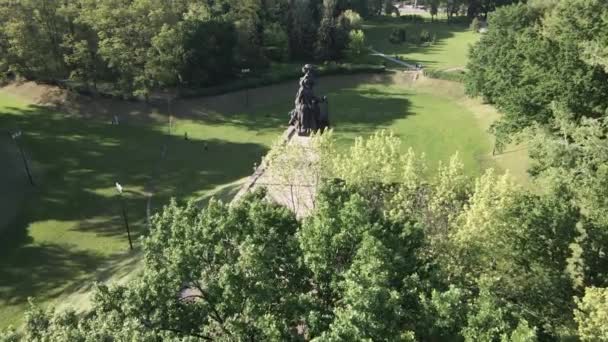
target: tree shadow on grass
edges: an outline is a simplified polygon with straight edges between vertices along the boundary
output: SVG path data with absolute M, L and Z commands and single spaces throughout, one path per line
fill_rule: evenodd
M 361 135 L 368 135 L 377 129 L 391 125 L 396 120 L 403 119 L 414 114 L 411 110 L 411 102 L 408 98 L 409 94 L 401 88 L 399 93 L 391 91 L 384 91 L 378 87 L 374 87 L 367 89 L 351 89 L 345 90 L 339 93 L 334 100 L 334 111 L 331 118 L 332 124 L 336 130 L 338 139 L 342 135 L 346 136 Z
M 250 174 L 252 165 L 266 152 L 267 147 L 254 143 L 239 143 L 216 139 L 185 139 L 180 136 L 169 136 L 153 125 L 143 125 L 128 121 L 114 126 L 103 120 L 88 120 L 55 112 L 43 107 L 30 106 L 26 108 L 9 108 L 0 113 L 0 127 L 19 128 L 24 132 L 20 142 L 32 162 L 36 186 L 31 190 L 21 187 L 10 188 L 0 184 L 2 190 L 11 189 L 15 198 L 23 192 L 31 192 L 19 212 L 5 230 L 0 241 L 0 291 L 2 300 L 8 303 L 24 303 L 29 295 L 44 298 L 60 295 L 76 282 L 86 279 L 102 265 L 107 264 L 114 252 L 128 248 L 124 226 L 121 217 L 121 203 L 114 187 L 116 180 L 126 188 L 125 197 L 132 229 L 136 237 L 145 230 L 146 196 L 143 189 L 151 182 L 157 184 L 158 191 L 154 198 L 155 208 L 159 208 L 174 196 L 180 197 L 194 195 L 234 181 Z M 3 164 L 3 167 L 23 167 L 19 162 Z M 167 152 L 165 159 L 161 161 L 161 148 L 165 144 Z M 0 157 L 15 158 L 13 151 Z M 36 222 L 36 233 L 31 231 Z M 18 174 L 22 170 L 11 170 Z
M 470 30 L 467 25 L 459 24 L 449 24 L 443 20 L 433 22 L 427 21 L 420 23 L 405 22 L 398 19 L 392 19 L 390 20 L 371 24 L 364 27 L 367 41 L 375 49 L 390 56 L 396 55 L 432 53 L 436 51 L 440 51 L 449 39 L 453 38 L 458 33 L 466 32 Z M 406 42 L 399 44 L 394 44 L 388 41 L 393 29 L 399 29 L 400 27 L 406 31 Z M 431 36 L 436 38 L 434 44 L 418 43 L 421 30 L 427 30 Z M 408 62 L 418 62 L 430 67 L 434 67 L 435 62 L 419 60 L 413 61 Z
M 382 88 L 394 84 L 393 74 L 388 72 L 381 74 L 368 74 L 341 76 L 332 76 L 319 78 L 315 87 L 315 93 L 318 97 L 327 95 L 329 103 L 330 120 L 336 124 L 348 126 L 358 124 L 376 127 L 390 125 L 393 120 L 401 118 L 408 114 L 409 100 L 403 95 Z M 286 126 L 288 119 L 288 113 L 293 109 L 295 96 L 297 89 L 297 81 L 291 81 L 282 84 L 248 90 L 248 95 L 244 91 L 227 94 L 211 98 L 191 99 L 180 101 L 176 106 L 180 114 L 185 117 L 194 118 L 210 125 L 232 125 L 254 131 L 274 129 Z M 245 106 L 244 97 L 249 96 L 249 107 Z M 372 85 L 372 89 L 360 88 Z M 357 113 L 361 110 L 367 115 Z
M 25 303 L 28 297 L 36 297 L 46 300 L 61 295 L 70 281 L 83 277 L 88 271 L 96 269 L 104 259 L 95 254 L 57 244 L 43 243 L 39 244 L 22 246 L 13 250 L 9 258 L 3 253 L 0 263 L 0 296 L 4 305 L 15 305 Z

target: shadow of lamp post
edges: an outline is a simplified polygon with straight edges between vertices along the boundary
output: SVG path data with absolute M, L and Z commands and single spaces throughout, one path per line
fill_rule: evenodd
M 20 130 L 11 134 L 11 137 L 17 146 L 21 156 L 24 166 L 26 172 L 30 183 L 33 186 L 35 186 L 28 162 L 22 147 L 18 140 L 22 135 L 22 131 Z
M 128 222 L 127 211 L 125 201 L 123 195 L 123 187 L 117 182 L 116 181 L 115 185 L 120 197 L 122 209 L 122 213 L 128 237 L 130 249 L 133 250 L 132 240 L 130 232 L 130 230 Z

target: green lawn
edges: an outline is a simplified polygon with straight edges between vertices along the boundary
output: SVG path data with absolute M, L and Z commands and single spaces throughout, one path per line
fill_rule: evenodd
M 234 182 L 248 174 L 253 164 L 267 151 L 267 147 L 281 130 L 279 126 L 253 131 L 237 124 L 207 125 L 178 120 L 173 130 L 179 135 L 168 136 L 166 120 L 150 118 L 146 120 L 131 119 L 124 114 L 120 126 L 111 126 L 108 118 L 83 118 L 32 106 L 0 92 L 0 128 L 20 128 L 24 133 L 21 143 L 32 162 L 37 187 L 32 187 L 27 183 L 15 145 L 3 131 L 0 151 L 3 162 L 0 171 L 1 206 L 0 245 L 0 326 L 18 322 L 28 296 L 35 296 L 38 302 L 46 303 L 78 289 L 95 278 L 92 272 L 112 264 L 123 255 L 128 245 L 120 213 L 120 206 L 114 185 L 117 180 L 125 187 L 131 225 L 137 236 L 144 229 L 146 201 L 145 189 L 157 189 L 152 202 L 156 209 L 172 195 L 181 198 L 206 196 L 219 186 Z M 166 159 L 160 163 L 161 147 L 165 143 L 167 147 Z M 238 184 L 229 189 L 221 189 L 230 192 L 236 190 Z M 183 138 L 186 128 L 189 140 Z
M 168 134 L 168 119 L 162 108 L 124 102 L 113 104 L 107 101 L 81 108 L 81 114 L 66 114 L 30 105 L 0 91 L 0 127 L 10 129 L 18 127 L 24 132 L 21 143 L 31 160 L 37 187 L 27 185 L 15 145 L 5 133 L 0 141 L 0 156 L 4 162 L 0 172 L 0 218 L 0 232 L 3 236 L 0 245 L 0 327 L 17 323 L 30 295 L 42 304 L 68 302 L 79 305 L 72 292 L 81 295 L 89 290 L 92 281 L 127 275 L 136 267 L 137 256 L 129 255 L 114 182 L 119 181 L 125 187 L 130 221 L 136 236 L 145 229 L 146 192 L 154 189 L 153 208 L 157 209 L 171 197 L 206 199 L 211 193 L 229 197 L 238 189 L 238 181 L 250 174 L 254 163 L 259 161 L 284 128 L 297 86 L 294 81 L 284 84 L 208 98 L 185 100 L 174 104 L 173 111 L 177 117 L 172 128 L 172 136 Z M 413 86 L 399 74 L 363 75 L 321 78 L 317 94 L 329 96 L 331 119 L 341 146 L 346 147 L 358 136 L 368 135 L 380 128 L 390 129 L 403 138 L 403 148 L 413 147 L 416 151 L 425 153 L 431 164 L 446 160 L 458 150 L 470 174 L 476 174 L 489 165 L 490 139 L 473 112 L 459 102 L 460 97 L 437 92 L 434 86 Z M 121 116 L 121 124 L 117 126 L 108 124 L 112 113 Z M 166 158 L 161 161 L 161 148 L 167 146 Z
M 383 18 L 379 20 L 365 22 L 364 28 L 367 44 L 379 51 L 392 56 L 397 55 L 410 62 L 421 63 L 426 67 L 436 69 L 447 69 L 466 66 L 469 46 L 475 43 L 480 35 L 469 30 L 468 26 L 460 24 L 449 24 L 444 20 L 438 20 L 432 23 L 428 18 L 425 22 L 417 23 L 407 22 L 397 18 Z M 400 44 L 392 44 L 388 39 L 394 28 L 405 28 L 407 42 Z M 430 45 L 426 44 L 422 45 L 417 42 L 421 30 L 427 30 L 431 35 L 436 37 L 436 42 Z

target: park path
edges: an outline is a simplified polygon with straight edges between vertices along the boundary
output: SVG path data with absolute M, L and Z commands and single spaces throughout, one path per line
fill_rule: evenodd
M 261 187 L 265 188 L 267 192 L 267 198 L 291 210 L 299 219 L 307 216 L 314 208 L 314 204 L 317 188 L 318 178 L 313 166 L 318 159 L 317 151 L 311 147 L 311 138 L 306 136 L 298 136 L 293 126 L 288 126 L 282 137 L 282 143 L 289 146 L 284 149 L 270 161 L 265 157 L 234 198 L 232 203 L 236 203 L 244 195 Z
M 369 49 L 373 53 L 370 55 L 374 56 L 378 56 L 385 59 L 395 63 L 406 67 L 412 69 L 418 69 L 415 65 L 405 62 L 395 58 L 389 56 L 370 47 Z

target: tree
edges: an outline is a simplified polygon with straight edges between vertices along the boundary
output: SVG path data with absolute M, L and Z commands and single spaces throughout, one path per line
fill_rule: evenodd
M 313 57 L 315 49 L 314 47 L 318 30 L 318 22 L 314 21 L 313 14 L 311 10 L 311 5 L 309 0 L 291 0 L 288 12 L 289 19 L 288 20 L 291 24 L 286 27 L 288 27 L 289 45 L 289 49 L 292 59 L 304 59 Z
M 365 37 L 365 36 L 362 30 L 351 30 L 349 34 L 349 49 L 352 54 L 356 56 L 358 56 L 362 54 L 366 48 Z
M 582 341 L 603 341 L 608 340 L 608 289 L 604 288 L 596 288 L 590 287 L 585 290 L 585 294 L 583 298 L 577 301 L 577 307 L 575 311 L 575 320 L 578 325 L 578 333 Z
M 580 186 L 586 177 L 603 177 L 592 173 L 601 159 L 600 123 L 593 121 L 580 128 L 568 119 L 562 123 L 572 130 L 560 143 L 574 152 L 558 151 L 556 134 L 547 141 L 541 177 L 536 176 L 541 193 L 516 186 L 510 177 L 488 170 L 472 184 L 456 156 L 433 172 L 428 171 L 422 158 L 400 149 L 399 139 L 384 131 L 358 141 L 350 150 L 336 151 L 331 142 L 314 136 L 314 148 L 322 152 L 314 163 L 321 180 L 314 210 L 300 221 L 288 209 L 269 202 L 261 189 L 228 206 L 213 199 L 205 209 L 192 202 L 182 206 L 173 201 L 154 219 L 149 235 L 143 238 L 143 266 L 142 275 L 125 285 L 97 287 L 92 310 L 87 315 L 30 308 L 23 330 L 8 329 L 0 334 L 4 340 L 170 340 L 372 340 L 411 341 L 415 340 L 516 341 L 556 340 L 570 335 L 585 340 L 605 339 L 605 265 L 603 216 L 586 202 L 584 190 L 577 194 L 574 184 Z M 568 165 L 568 156 L 572 156 L 581 178 L 573 172 L 549 179 L 547 171 Z
M 576 114 L 572 119 L 577 120 L 583 117 L 597 117 L 605 115 L 608 102 L 603 94 L 608 90 L 607 84 L 608 74 L 600 67 L 583 63 L 584 55 L 577 42 L 567 33 L 545 34 L 543 25 L 547 25 L 548 32 L 553 32 L 551 21 L 556 12 L 551 11 L 546 7 L 539 7 L 532 4 L 520 4 L 500 8 L 490 16 L 488 33 L 484 35 L 471 51 L 466 80 L 468 94 L 482 96 L 485 100 L 496 105 L 505 114 L 493 128 L 499 148 L 511 139 L 515 133 L 536 123 L 548 124 L 554 115 L 550 105 L 555 102 L 563 106 L 569 111 Z M 549 17 L 545 21 L 540 21 L 546 13 Z M 562 75 L 569 75 L 565 79 Z
M 577 227 L 581 231 L 579 239 L 570 247 L 573 251 L 573 257 L 569 269 L 577 288 L 583 288 L 589 286 L 608 287 L 607 277 L 608 271 L 606 255 L 602 251 L 608 240 L 607 228 L 608 224 L 608 203 L 606 199 L 607 176 L 608 172 L 606 152 L 608 142 L 605 137 L 608 130 L 606 119 L 583 119 L 577 125 L 564 110 L 556 108 L 556 119 L 550 128 L 535 127 L 526 135 L 530 142 L 530 154 L 534 161 L 530 171 L 542 186 L 557 193 L 570 194 L 579 207 L 584 218 Z
M 480 20 L 476 17 L 474 17 L 470 25 L 470 28 L 472 31 L 478 33 L 482 26 Z
M 28 0 L 16 2 L 6 2 L 0 5 L 0 18 L 3 23 L 3 33 L 5 48 L 4 61 L 12 71 L 27 78 L 35 78 L 45 80 L 61 79 L 67 77 L 61 44 L 63 35 L 68 33 L 67 26 L 63 24 L 64 18 L 60 12 L 61 3 L 52 1 L 35 1 Z
M 324 0 L 323 15 L 317 33 L 317 39 L 315 43 L 315 55 L 318 60 L 336 60 L 341 57 L 344 49 L 347 48 L 348 44 L 349 33 L 351 29 L 350 22 L 351 18 L 347 17 L 342 14 L 336 17 L 336 4 L 335 0 Z
M 289 40 L 287 32 L 279 23 L 274 23 L 269 25 L 264 29 L 263 36 L 264 43 L 266 46 L 266 53 L 271 60 L 278 61 L 287 61 L 289 57 Z
M 549 35 L 558 39 L 566 39 L 578 45 L 583 50 L 582 59 L 589 64 L 601 66 L 608 72 L 608 31 L 607 27 L 608 21 L 607 10 L 604 2 L 599 0 L 587 1 L 576 0 L 574 1 L 559 1 L 551 11 L 551 14 L 546 23 L 546 33 Z M 564 13 L 566 9 L 569 14 Z
M 233 23 L 225 21 L 212 20 L 204 21 L 195 20 L 191 22 L 187 22 L 187 30 L 185 34 L 184 48 L 186 52 L 186 57 L 185 64 L 181 73 L 184 77 L 184 83 L 196 86 L 206 86 L 216 84 L 223 80 L 232 76 L 234 72 L 233 68 L 236 63 L 234 53 L 237 42 L 237 34 Z
M 331 341 L 377 340 L 390 341 L 415 341 L 414 335 L 412 331 L 403 330 L 403 318 L 401 312 L 401 297 L 399 291 L 391 286 L 391 251 L 385 247 L 379 240 L 369 235 L 364 235 L 354 260 L 341 285 L 344 290 L 344 294 L 339 307 L 335 311 L 335 318 L 328 330 L 321 338 Z
M 525 193 L 518 189 L 507 176 L 497 178 L 491 171 L 477 181 L 474 193 L 459 219 L 458 228 L 450 232 L 454 260 L 445 262 L 452 271 L 454 276 L 459 275 L 464 283 L 475 282 L 477 287 L 484 287 L 503 302 L 500 306 L 513 305 L 511 314 L 525 319 L 534 326 L 543 328 L 543 333 L 554 335 L 572 318 L 562 309 L 571 306 L 574 289 L 570 280 L 563 277 L 563 270 L 567 268 L 570 255 L 569 247 L 578 235 L 576 225 L 580 218 L 577 207 L 573 205 L 568 194 L 559 193 L 540 196 Z M 517 321 L 511 320 L 511 328 L 515 329 Z
M 340 15 L 347 19 L 348 23 L 348 26 L 353 29 L 360 30 L 362 25 L 362 19 L 358 12 L 349 9 L 345 11 Z
M 432 21 L 434 20 L 438 13 L 439 4 L 439 0 L 431 0 L 429 6 L 430 4 L 430 8 L 429 10 L 431 17 Z

